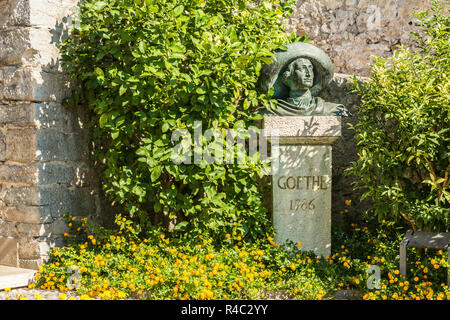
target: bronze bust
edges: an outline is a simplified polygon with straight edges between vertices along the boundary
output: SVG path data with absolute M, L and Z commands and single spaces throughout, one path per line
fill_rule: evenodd
M 276 110 L 258 110 L 258 113 L 270 115 L 287 116 L 333 115 L 342 116 L 346 116 L 350 115 L 343 105 L 324 101 L 323 99 L 317 96 L 321 90 L 328 86 L 333 76 L 334 71 L 333 65 L 329 57 L 320 49 L 312 45 L 305 43 L 294 43 L 286 45 L 287 50 L 275 52 L 274 63 L 262 66 L 259 82 L 260 89 L 265 93 L 273 87 L 274 91 L 273 97 L 278 101 Z

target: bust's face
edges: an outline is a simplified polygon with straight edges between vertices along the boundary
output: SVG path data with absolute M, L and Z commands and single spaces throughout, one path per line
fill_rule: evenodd
M 285 82 L 290 88 L 292 90 L 303 90 L 311 88 L 313 85 L 314 77 L 313 66 L 309 59 L 303 58 L 299 58 L 290 63 L 288 69 L 291 71 Z

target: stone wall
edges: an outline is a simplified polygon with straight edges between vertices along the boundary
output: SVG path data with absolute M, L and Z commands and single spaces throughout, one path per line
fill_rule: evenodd
M 356 74 L 364 76 L 368 76 L 369 64 L 372 60 L 371 55 L 386 57 L 391 56 L 397 45 L 411 46 L 410 32 L 418 30 L 417 20 L 411 12 L 429 7 L 429 1 L 425 0 L 298 0 L 297 5 L 297 10 L 287 22 L 290 31 L 295 31 L 299 34 L 307 34 L 309 39 L 317 46 L 329 54 L 334 63 L 336 72 L 347 74 Z
M 89 135 L 85 126 L 87 119 L 85 111 L 68 108 L 61 101 L 71 92 L 68 80 L 61 70 L 57 45 L 68 32 L 67 20 L 78 0 L 0 0 L 0 264 L 35 269 L 45 258 L 49 248 L 62 243 L 63 234 L 68 231 L 61 215 L 66 213 L 76 216 L 99 217 L 100 199 L 89 149 Z

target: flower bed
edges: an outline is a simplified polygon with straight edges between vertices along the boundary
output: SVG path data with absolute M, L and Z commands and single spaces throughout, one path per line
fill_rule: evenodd
M 450 299 L 450 291 L 446 284 L 446 252 L 430 252 L 421 258 L 414 249 L 408 254 L 410 270 L 407 279 L 401 279 L 398 268 L 398 245 L 405 230 L 394 226 L 392 222 L 382 221 L 378 223 L 368 220 L 356 221 L 346 212 L 349 230 L 333 228 L 333 251 L 330 257 L 318 258 L 312 254 L 298 250 L 302 243 L 292 244 L 285 249 L 273 242 L 273 235 L 252 243 L 245 242 L 242 234 L 236 231 L 226 234 L 221 244 L 214 241 L 205 234 L 191 240 L 156 229 L 144 239 L 140 238 L 129 220 L 120 216 L 116 218 L 117 230 L 106 230 L 84 219 L 66 218 L 74 235 L 67 235 L 67 247 L 52 249 L 49 263 L 41 266 L 35 282 L 31 287 L 53 290 L 68 291 L 70 286 L 77 287 L 76 292 L 84 298 L 117 299 L 135 298 L 142 299 L 263 299 L 272 293 L 281 291 L 290 299 L 315 299 L 332 298 L 339 289 L 355 289 L 362 293 L 364 299 Z M 368 286 L 368 280 L 373 275 L 367 272 L 370 265 L 380 269 L 379 289 Z

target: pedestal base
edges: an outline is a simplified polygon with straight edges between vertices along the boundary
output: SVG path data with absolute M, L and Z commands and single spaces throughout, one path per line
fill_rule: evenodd
M 279 152 L 279 168 L 273 175 L 273 221 L 276 233 L 275 241 L 281 244 L 289 240 L 295 243 L 301 241 L 301 250 L 312 251 L 317 255 L 324 256 L 330 256 L 331 252 L 331 145 L 317 145 L 313 146 L 303 145 L 281 145 L 272 147 L 272 154 Z
M 271 142 L 273 195 L 273 221 L 276 235 L 275 242 L 283 244 L 290 240 L 295 243 L 301 242 L 301 250 L 312 251 L 319 256 L 331 256 L 331 201 L 332 149 L 331 144 L 341 135 L 341 118 L 336 116 L 297 116 L 287 117 L 265 116 L 264 121 L 264 133 Z

